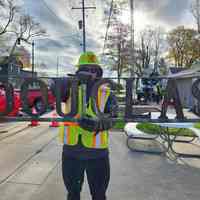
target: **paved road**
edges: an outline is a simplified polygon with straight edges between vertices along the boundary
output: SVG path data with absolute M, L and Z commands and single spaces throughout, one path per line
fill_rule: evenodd
M 3 135 L 8 133 L 4 132 L 0 133 L 0 138 L 3 137 L 0 141 L 0 200 L 66 200 L 65 191 L 62 180 L 60 160 L 61 156 L 61 146 L 57 140 L 57 128 L 48 128 L 48 125 L 41 125 L 37 127 L 24 129 L 22 132 L 4 138 Z M 111 168 L 111 180 L 108 192 L 108 200 L 196 200 L 200 200 L 200 192 L 199 188 L 200 182 L 200 161 L 192 159 L 182 160 L 175 162 L 168 161 L 164 156 L 149 155 L 133 153 L 128 150 L 125 143 L 126 136 L 119 132 L 111 132 L 110 146 Z M 89 200 L 89 191 L 86 183 L 83 188 L 82 199 Z M 12 126 L 16 126 L 16 124 L 5 124 L 4 126 L 0 125 L 0 129 L 3 130 Z M 18 128 L 23 128 L 27 124 L 18 124 Z

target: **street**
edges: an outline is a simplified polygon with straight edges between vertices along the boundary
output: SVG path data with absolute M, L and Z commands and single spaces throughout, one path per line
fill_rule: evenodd
M 0 200 L 66 200 L 66 194 L 62 179 L 61 168 L 61 154 L 62 146 L 58 141 L 57 136 L 58 132 L 58 128 L 50 128 L 48 123 L 41 123 L 36 127 L 28 127 L 26 123 L 6 123 L 0 125 Z M 130 152 L 126 146 L 126 136 L 121 132 L 112 131 L 110 134 L 110 147 L 111 169 L 111 179 L 108 191 L 108 200 L 186 200 L 199 200 L 200 192 L 199 188 L 200 178 L 200 161 L 193 159 L 183 159 L 176 162 L 169 161 L 165 156 L 159 155 L 152 155 Z M 88 185 L 84 184 L 82 195 L 82 199 L 86 200 L 90 199 Z

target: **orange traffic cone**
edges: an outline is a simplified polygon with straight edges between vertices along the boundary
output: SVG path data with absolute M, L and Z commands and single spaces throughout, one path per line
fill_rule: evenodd
M 57 116 L 56 112 L 53 112 L 52 116 L 52 120 L 50 125 L 48 126 L 53 127 L 59 127 L 59 123 L 53 119 L 57 117 Z
M 35 126 L 38 126 L 39 124 L 37 120 L 35 119 L 31 120 L 31 123 L 28 125 L 33 127 Z M 34 107 L 32 109 L 32 113 L 35 114 L 37 113 Z

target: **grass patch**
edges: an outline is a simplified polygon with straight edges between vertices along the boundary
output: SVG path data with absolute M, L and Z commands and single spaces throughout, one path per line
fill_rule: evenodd
M 148 134 L 155 134 L 155 135 L 159 133 L 162 129 L 164 129 L 163 127 L 159 127 L 158 125 L 146 122 L 144 123 L 138 123 L 136 127 L 138 129 Z M 195 136 L 194 132 L 193 131 L 189 129 L 183 128 L 181 130 L 177 128 L 169 128 L 169 131 L 170 135 L 186 136 L 191 137 Z M 114 125 L 113 129 L 124 129 L 124 127 L 126 123 L 123 121 L 119 121 Z M 200 130 L 200 123 L 196 123 L 198 124 L 195 124 L 195 128 L 199 128 Z
M 119 121 L 121 122 L 117 122 L 113 127 L 113 129 L 124 129 L 125 123 L 124 121 Z
M 196 123 L 194 126 L 194 128 L 200 129 L 200 123 Z
M 159 127 L 158 125 L 150 123 L 138 123 L 136 127 L 138 129 L 148 134 L 155 134 L 155 135 L 159 133 L 162 129 L 164 129 L 163 127 Z M 193 131 L 189 129 L 183 128 L 181 130 L 176 128 L 169 128 L 169 131 L 170 135 L 186 136 L 193 137 L 195 135 Z M 199 127 L 200 129 L 200 125 L 199 123 Z

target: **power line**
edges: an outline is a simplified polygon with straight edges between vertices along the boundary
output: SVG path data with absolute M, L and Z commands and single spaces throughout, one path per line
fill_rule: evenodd
M 43 4 L 50 12 L 54 17 L 59 18 L 60 18 L 48 5 L 45 0 L 42 0 Z
M 110 6 L 110 8 L 108 20 L 106 31 L 106 34 L 105 35 L 103 49 L 102 56 L 104 56 L 105 47 L 108 35 L 108 31 L 110 26 L 111 18 L 113 10 L 113 4 L 114 0 L 112 0 Z
M 43 4 L 49 11 L 52 15 L 53 16 L 59 19 L 60 17 L 56 14 L 54 10 L 50 8 L 45 0 L 42 0 Z
M 48 5 L 45 0 L 42 0 L 43 5 L 47 8 L 47 11 L 48 9 L 50 13 L 55 17 L 59 19 L 60 18 Z M 67 36 L 61 35 L 61 36 L 61 37 L 60 36 L 60 35 L 56 35 L 59 37 L 57 38 L 72 37 L 70 38 L 76 37 L 74 33 L 73 35 L 70 36 L 66 35 Z M 53 37 L 46 37 L 51 39 Z

